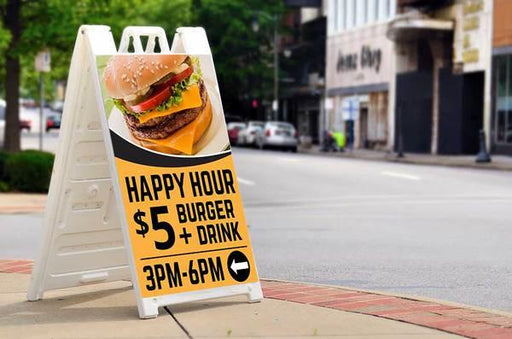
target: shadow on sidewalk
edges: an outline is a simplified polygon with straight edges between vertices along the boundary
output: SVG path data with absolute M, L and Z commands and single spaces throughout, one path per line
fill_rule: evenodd
M 240 301 L 236 300 L 209 300 L 198 302 L 194 302 L 185 304 L 171 305 L 166 307 L 172 312 L 175 313 L 188 313 L 197 311 L 202 310 L 208 310 L 221 309 L 226 307 L 239 305 L 248 303 L 244 295 L 242 300 L 241 298 Z
M 26 301 L 24 293 L 4 294 L 0 295 L 0 301 L 3 305 L 0 308 L 0 327 L 9 325 L 24 326 L 39 324 L 94 322 L 117 321 L 138 319 L 138 314 L 134 295 L 128 296 L 127 293 L 133 294 L 131 286 L 104 290 L 80 293 L 75 294 L 65 290 L 59 291 L 58 295 L 33 302 Z

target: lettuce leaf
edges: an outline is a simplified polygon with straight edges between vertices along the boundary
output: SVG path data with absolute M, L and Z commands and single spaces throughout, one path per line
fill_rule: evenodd
M 125 105 L 122 99 L 115 99 L 113 98 L 112 100 L 117 109 L 119 110 L 124 114 L 130 114 L 138 117 L 141 115 L 138 113 L 136 113 L 128 110 Z
M 172 106 L 177 106 L 182 100 L 182 96 L 183 92 L 187 90 L 189 86 L 198 83 L 202 76 L 198 61 L 194 65 L 194 71 L 189 78 L 181 81 L 172 86 L 171 91 L 171 95 L 166 101 L 162 103 L 153 110 L 162 111 L 168 110 L 167 109 Z
M 185 79 L 180 82 L 179 82 L 172 86 L 171 91 L 171 96 L 164 102 L 157 106 L 154 110 L 160 111 L 164 111 L 168 109 L 169 107 L 173 106 L 177 106 L 182 100 L 182 95 L 185 90 L 191 85 L 191 83 L 192 75 L 189 79 Z

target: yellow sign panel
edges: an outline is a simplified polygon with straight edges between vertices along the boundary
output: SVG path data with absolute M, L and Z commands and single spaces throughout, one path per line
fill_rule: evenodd
M 209 55 L 165 54 L 121 54 L 97 57 L 97 62 L 110 132 L 120 192 L 140 298 L 150 298 L 259 282 L 238 186 L 212 60 Z
M 117 158 L 116 160 L 135 263 L 142 296 L 147 297 L 165 294 L 186 292 L 201 289 L 258 281 L 240 196 L 233 166 L 232 156 L 228 155 L 218 160 L 197 166 L 181 168 L 154 167 L 141 165 Z

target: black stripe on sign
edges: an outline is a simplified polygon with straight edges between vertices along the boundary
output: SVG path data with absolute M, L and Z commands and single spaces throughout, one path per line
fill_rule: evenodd
M 179 156 L 169 155 L 153 152 L 133 144 L 110 129 L 110 133 L 115 157 L 134 163 L 158 167 L 182 167 L 195 166 L 219 160 L 232 154 L 231 151 L 227 151 L 209 156 Z

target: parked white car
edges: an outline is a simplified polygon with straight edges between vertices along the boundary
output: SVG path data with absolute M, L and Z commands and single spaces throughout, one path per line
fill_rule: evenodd
M 238 137 L 238 141 L 239 145 L 253 146 L 256 145 L 256 136 L 257 132 L 263 130 L 265 123 L 261 121 L 249 121 L 247 124 L 247 128 L 244 129 L 239 132 Z
M 298 141 L 298 135 L 297 131 L 293 125 L 287 122 L 273 121 L 265 122 L 264 129 L 259 131 L 256 136 L 256 142 L 257 146 L 261 149 L 271 146 L 290 150 L 297 153 Z

